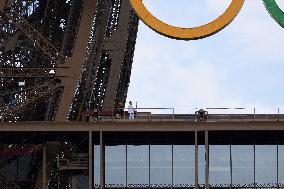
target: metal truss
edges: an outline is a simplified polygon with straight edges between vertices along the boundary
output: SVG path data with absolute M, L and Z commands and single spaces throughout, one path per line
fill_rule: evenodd
M 55 72 L 55 68 L 30 68 L 25 67 L 21 68 L 0 68 L 0 77 L 3 78 L 41 78 L 39 77 L 46 78 L 54 78 L 56 73 Z
M 71 184 L 76 187 L 77 183 L 82 186 L 79 181 L 76 181 L 76 177 L 79 176 L 84 177 L 88 180 L 88 167 L 85 162 L 84 157 L 89 157 L 88 153 L 92 151 L 88 149 L 88 139 L 89 137 L 87 133 L 80 132 L 76 133 L 56 132 L 37 132 L 19 133 L 1 132 L 0 137 L 0 188 L 33 188 L 37 189 L 42 188 L 71 188 Z M 76 162 L 76 166 L 70 167 L 68 162 Z M 78 162 L 83 162 L 83 164 L 78 164 Z M 14 169 L 10 169 L 11 165 Z M 83 169 L 79 166 L 84 166 Z
M 12 118 L 16 119 L 13 121 L 17 121 L 17 115 L 19 115 L 22 111 L 26 111 L 26 110 L 30 105 L 34 105 L 38 101 L 43 98 L 48 98 L 48 95 L 50 95 L 59 91 L 63 89 L 61 84 L 56 80 L 52 80 L 42 85 L 40 85 L 32 89 L 27 90 L 25 91 L 21 91 L 16 94 L 11 96 L 13 98 L 7 103 L 6 103 L 2 101 L 0 108 L 0 120 L 4 121 L 8 119 Z
M 52 45 L 46 38 L 41 35 L 41 33 L 36 30 L 26 19 L 22 18 L 23 15 L 19 15 L 18 11 L 17 13 L 17 9 L 19 6 L 19 1 L 16 1 L 7 6 L 1 14 L 3 18 L 15 25 L 36 45 L 48 56 L 53 63 L 53 67 L 54 67 L 58 64 L 63 64 L 65 60 L 65 58 L 57 49 L 57 48 Z
M 79 120 L 83 111 L 93 111 L 94 109 L 108 111 L 112 111 L 113 109 L 118 107 L 118 104 L 125 104 L 130 79 L 131 71 L 138 27 L 138 18 L 127 1 L 116 0 L 112 1 L 104 1 L 98 1 L 97 10 L 93 28 L 95 32 L 91 32 L 87 54 L 87 59 L 84 66 L 84 70 L 76 92 L 75 97 L 69 117 L 72 120 Z
M 7 90 L 20 97 L 24 94 L 25 98 L 18 107 L 6 109 L 11 114 L 19 116 L 24 120 L 39 120 L 37 114 L 32 118 L 26 113 L 30 108 L 34 112 L 39 111 L 46 115 L 42 120 L 79 120 L 83 111 L 98 109 L 107 111 L 115 109 L 118 105 L 125 102 L 129 85 L 138 25 L 138 18 L 132 9 L 128 1 L 116 0 L 97 0 L 91 2 L 87 0 L 54 1 L 46 0 L 39 1 L 35 0 L 8 0 L 5 5 L 0 4 L 0 22 L 1 26 L 0 33 L 0 92 L 5 96 Z M 60 90 L 51 86 L 43 89 L 41 94 L 35 93 L 36 84 L 44 85 L 55 78 L 60 80 Z M 19 87 L 18 82 L 26 81 L 26 86 Z M 2 107 L 2 113 L 5 108 Z

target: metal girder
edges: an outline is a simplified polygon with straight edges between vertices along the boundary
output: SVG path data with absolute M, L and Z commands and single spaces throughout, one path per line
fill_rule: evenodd
M 0 78 L 54 78 L 56 74 L 56 70 L 61 69 L 68 69 L 67 67 L 47 68 L 26 68 L 28 67 L 18 68 L 14 67 L 12 68 L 0 68 Z M 58 74 L 56 77 L 66 77 L 63 75 L 59 76 Z
M 55 80 L 50 80 L 49 82 L 45 83 L 44 84 L 18 94 L 18 97 L 8 104 L 1 105 L 0 108 L 0 121 L 2 118 L 2 120 L 7 116 L 15 116 L 22 112 L 27 110 L 28 106 L 33 104 L 44 97 L 50 98 L 47 96 L 53 93 L 57 90 L 60 90 L 63 86 Z
M 42 83 L 51 78 L 60 78 L 64 91 L 61 97 L 58 92 L 51 95 L 48 101 L 37 101 L 39 103 L 29 107 L 34 111 L 41 111 L 41 116 L 40 120 L 52 120 L 55 116 L 57 121 L 67 121 L 71 112 L 79 112 L 74 117 L 79 116 L 86 108 L 95 109 L 98 105 L 102 109 L 113 109 L 117 103 L 125 101 L 130 79 L 131 68 L 136 36 L 138 23 L 138 19 L 131 7 L 129 1 L 115 0 L 84 0 L 61 1 L 45 0 L 41 1 L 31 0 L 8 0 L 7 7 L 0 13 L 0 17 L 3 22 L 3 28 L 2 32 L 4 36 L 1 45 L 1 58 L 3 66 L 0 70 L 0 75 L 3 87 L 0 89 L 4 92 L 7 87 L 13 92 L 9 95 L 21 95 L 23 90 L 27 93 L 32 93 L 33 87 L 33 83 Z M 28 85 L 25 87 L 18 87 L 18 83 L 23 77 Z M 60 69 L 56 66 L 64 62 L 68 69 Z M 24 112 L 20 110 L 23 114 L 28 120 L 38 116 L 29 116 Z M 37 95 L 28 97 L 34 99 Z M 61 13 L 62 9 L 68 11 Z M 58 24 L 63 20 L 62 26 Z M 28 7 L 33 5 L 35 8 Z
M 131 23 L 131 17 L 133 20 L 132 14 L 135 14 L 131 10 L 131 6 L 129 1 L 121 1 L 121 8 L 119 21 L 116 29 L 113 31 L 111 36 L 106 39 L 105 43 L 104 48 L 109 54 L 110 58 L 112 61 L 109 73 L 105 95 L 103 102 L 103 110 L 113 110 L 118 102 L 116 100 L 117 92 L 122 73 L 125 65 L 131 66 L 132 62 L 132 58 L 131 58 L 126 61 L 125 57 L 125 53 L 128 47 L 130 48 L 128 42 L 130 34 L 129 31 L 129 23 Z M 137 21 L 132 23 L 131 27 L 138 27 L 138 18 Z M 134 36 L 132 32 L 132 38 L 134 45 L 136 40 L 136 35 L 137 29 Z M 131 57 L 132 57 L 134 52 L 134 48 L 131 48 L 132 53 Z M 124 99 L 118 99 L 121 100 L 126 100 Z M 129 81 L 127 81 L 127 86 Z M 130 72 L 130 70 L 127 71 Z
M 1 0 L 0 3 L 0 11 L 1 13 L 4 8 L 6 3 L 6 1 L 5 0 Z
M 40 48 L 49 59 L 53 62 L 54 66 L 58 64 L 63 64 L 65 61 L 65 56 L 62 55 L 58 49 L 51 44 L 42 34 L 38 31 L 25 19 L 19 15 L 18 15 L 16 7 L 19 5 L 11 3 L 13 4 L 8 5 L 7 6 L 1 14 L 3 18 L 9 21 L 22 31 L 32 42 Z
M 87 49 L 89 40 L 89 35 L 92 29 L 92 23 L 95 15 L 94 15 L 96 8 L 96 0 L 85 0 L 83 7 L 83 12 L 82 12 L 80 24 L 77 35 L 73 53 L 71 57 L 66 60 L 68 66 L 71 68 L 63 72 L 60 71 L 56 73 L 59 75 L 67 75 L 71 77 L 66 78 L 62 78 L 62 84 L 64 85 L 64 89 L 56 115 L 56 121 L 66 122 L 67 121 L 71 106 L 73 102 L 74 96 L 77 86 L 78 81 L 80 80 L 81 74 L 80 70 L 81 70 L 85 62 L 86 58 L 86 52 L 81 49 Z
M 93 24 L 92 30 L 89 41 L 87 52 L 87 57 L 86 61 L 84 65 L 84 70 L 80 81 L 79 86 L 75 95 L 75 99 L 72 105 L 72 110 L 75 112 L 71 112 L 69 116 L 71 120 L 76 120 L 80 119 L 81 113 L 86 110 L 86 107 L 91 98 L 92 92 L 93 92 L 94 82 L 96 80 L 97 72 L 98 68 L 101 63 L 101 58 L 103 53 L 104 43 L 103 39 L 105 38 L 106 33 L 107 29 L 107 25 L 112 5 L 111 1 L 99 1 L 96 8 L 97 10 L 96 15 L 96 19 Z
M 55 77 L 55 68 L 28 68 L 24 67 L 22 68 L 0 68 L 0 78 L 51 78 Z
M 59 64 L 63 64 L 65 62 L 65 58 L 53 45 L 34 28 L 29 24 L 29 22 L 24 19 L 21 19 L 21 20 L 17 22 L 16 18 L 11 16 L 8 16 L 8 14 L 3 16 L 6 18 L 7 18 L 13 22 L 29 39 L 43 51 L 45 55 L 47 55 L 50 60 L 54 63 L 54 67 L 55 66 Z
M 88 56 L 84 66 L 84 71 L 76 92 L 75 97 L 69 117 L 72 121 L 76 120 L 80 120 L 83 111 L 91 111 L 95 109 L 102 110 L 112 110 L 118 106 L 118 104 L 125 104 L 130 79 L 131 71 L 136 40 L 139 19 L 130 5 L 128 1 L 115 0 L 113 1 L 100 1 L 98 1 L 97 8 L 96 21 L 94 26 L 95 30 L 95 33 L 90 40 L 87 52 Z

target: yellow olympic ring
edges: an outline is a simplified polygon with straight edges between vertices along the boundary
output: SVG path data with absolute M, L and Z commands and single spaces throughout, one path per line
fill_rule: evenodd
M 232 2 L 225 12 L 219 17 L 213 21 L 207 24 L 198 27 L 188 28 L 184 28 L 172 26 L 160 20 L 150 13 L 141 0 L 130 0 L 131 4 L 142 21 L 152 29 L 157 32 L 165 36 L 176 39 L 188 40 L 199 39 L 207 37 L 212 35 L 220 31 L 230 24 L 238 14 L 241 9 L 243 5 L 245 0 L 232 0 Z

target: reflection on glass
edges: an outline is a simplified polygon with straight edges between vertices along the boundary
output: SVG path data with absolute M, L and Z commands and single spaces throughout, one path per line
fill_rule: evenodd
M 186 184 L 193 185 L 195 184 L 195 155 L 195 146 L 193 145 L 175 145 L 173 149 L 174 155 L 173 162 L 174 170 L 174 185 Z
M 214 186 L 214 185 L 227 184 L 231 184 L 230 173 L 230 146 L 226 145 L 211 145 L 209 148 L 210 153 L 209 158 L 209 183 Z
M 94 185 L 97 187 L 100 183 L 99 184 L 100 178 L 100 147 L 99 145 L 95 145 L 94 148 Z
M 259 184 L 265 184 L 270 183 L 274 184 L 277 183 L 277 146 L 275 145 L 256 145 L 255 148 L 255 157 L 256 183 Z
M 205 146 L 203 145 L 199 145 L 198 148 L 198 174 L 199 172 L 198 176 L 199 182 L 200 185 L 204 185 L 205 183 L 205 166 L 206 162 L 205 151 Z
M 126 179 L 126 148 L 123 144 L 123 146 L 106 146 L 105 149 L 105 183 L 108 184 L 116 184 L 125 185 Z
M 254 181 L 254 155 L 253 146 L 251 145 L 233 145 L 232 148 L 232 172 L 233 176 L 232 183 L 235 184 L 245 185 L 246 184 L 252 184 Z
M 279 145 L 278 148 L 278 163 L 279 161 L 278 165 L 279 181 L 278 181 L 283 187 L 284 183 L 284 145 Z
M 148 146 L 142 145 L 144 146 L 128 146 L 127 158 L 128 170 L 127 176 L 128 182 L 128 186 L 135 185 L 143 185 L 141 184 L 148 185 L 149 183 L 149 146 L 147 145 Z
M 151 166 L 150 173 L 151 179 L 150 183 L 153 184 L 172 184 L 172 147 L 169 145 L 155 145 L 151 146 L 151 153 L 150 160 Z

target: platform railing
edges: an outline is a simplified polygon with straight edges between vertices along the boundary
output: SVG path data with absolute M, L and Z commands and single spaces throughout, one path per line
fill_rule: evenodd
M 173 184 L 175 185 L 169 184 L 128 184 L 127 186 L 124 184 L 105 184 L 103 188 L 99 185 L 95 185 L 93 189 L 98 189 L 102 188 L 107 189 L 196 189 L 194 188 L 204 189 L 206 188 L 205 184 L 199 184 L 197 188 L 194 184 Z M 283 188 L 283 184 L 279 183 L 269 183 L 261 184 L 254 183 L 250 184 L 243 184 L 245 185 L 237 184 L 213 184 L 215 185 L 210 184 L 209 187 L 215 189 L 231 189 L 229 188 L 236 189 L 276 189 Z
M 134 119 L 131 119 L 128 113 L 129 108 L 117 108 L 112 111 L 104 112 L 97 112 L 97 115 L 90 119 L 91 123 L 93 121 L 118 122 L 173 122 L 171 123 L 183 121 L 194 122 L 199 122 L 197 111 L 194 110 L 189 113 L 175 113 L 177 112 L 175 108 L 133 108 L 134 112 Z M 279 108 L 273 113 L 267 113 L 269 114 L 261 113 L 257 114 L 255 108 L 250 111 L 246 111 L 246 113 L 227 113 L 223 109 L 222 113 L 218 113 L 211 110 L 208 113 L 206 119 L 201 121 L 212 122 L 238 121 L 284 121 L 284 114 L 280 114 L 280 110 Z M 211 114 L 210 112 L 215 112 Z
M 130 119 L 128 112 L 129 109 L 127 108 L 116 108 L 114 111 L 115 114 L 116 112 L 115 118 L 118 118 L 119 120 L 119 115 L 121 116 L 120 119 L 127 120 L 142 121 L 142 120 L 146 121 L 159 120 L 160 118 L 160 121 L 170 121 L 174 122 L 175 120 L 175 109 L 173 108 L 133 108 L 134 112 L 134 119 Z M 153 114 L 152 111 L 157 111 L 161 112 L 166 111 L 170 113 L 165 113 Z M 123 114 L 118 114 L 117 116 L 117 112 L 121 112 Z

